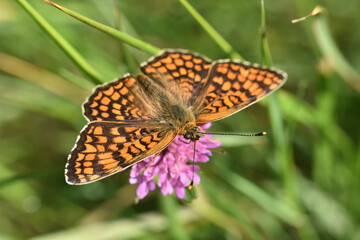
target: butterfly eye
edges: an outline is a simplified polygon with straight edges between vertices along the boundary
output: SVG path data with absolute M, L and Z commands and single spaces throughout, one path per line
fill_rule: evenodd
M 186 139 L 191 139 L 192 135 L 191 133 L 187 132 L 182 136 Z

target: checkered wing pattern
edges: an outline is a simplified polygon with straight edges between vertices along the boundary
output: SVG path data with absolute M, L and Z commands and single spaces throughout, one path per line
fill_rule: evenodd
M 89 123 L 82 131 L 79 136 L 74 148 L 69 156 L 65 171 L 66 181 L 70 184 L 84 184 L 101 179 L 118 172 L 122 171 L 145 158 L 158 152 L 165 148 L 168 144 L 172 142 L 176 135 L 167 124 L 163 124 L 151 122 L 128 123 L 120 122 L 107 122 L 102 121 Z
M 131 75 L 128 75 L 122 78 L 98 87 L 94 91 L 87 101 L 83 106 L 84 114 L 89 121 L 137 121 L 141 119 L 150 119 L 148 103 L 143 98 L 147 96 L 139 82 Z
M 69 155 L 65 173 L 67 182 L 71 184 L 84 184 L 98 180 L 125 169 L 162 150 L 173 141 L 177 134 L 182 131 L 190 124 L 194 124 L 194 116 L 196 123 L 211 122 L 228 116 L 256 102 L 277 89 L 286 81 L 287 75 L 282 71 L 253 64 L 228 60 L 221 60 L 213 62 L 197 54 L 175 49 L 162 51 L 159 55 L 153 57 L 141 67 L 142 72 L 135 78 L 129 74 L 118 80 L 97 87 L 83 106 L 84 114 L 90 123 L 84 127 L 79 136 L 73 149 Z
M 197 115 L 197 123 L 209 122 L 221 119 L 230 115 L 258 101 L 283 85 L 287 77 L 286 73 L 283 72 L 274 68 L 263 67 L 245 62 L 223 61 L 214 62 L 214 64 L 203 88 L 197 97 L 198 102 L 195 103 L 195 111 Z
M 194 100 L 193 98 L 198 90 L 200 90 L 202 85 L 208 74 L 212 63 L 204 57 L 197 54 L 190 53 L 183 50 L 178 50 L 164 50 L 158 55 L 152 58 L 141 67 L 141 71 L 161 86 L 172 92 L 171 94 L 181 95 L 184 104 L 191 105 Z

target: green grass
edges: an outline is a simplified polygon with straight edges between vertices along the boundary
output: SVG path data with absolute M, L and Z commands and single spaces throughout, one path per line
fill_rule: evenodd
M 325 1 L 321 14 L 292 25 L 291 20 L 308 15 L 318 2 L 310 0 L 298 0 L 285 2 L 265 1 L 263 7 L 260 1 L 208 1 L 116 0 L 58 1 L 72 17 L 42 1 L 36 0 L 2 0 L 0 5 L 0 106 L 0 239 L 274 239 L 346 239 L 353 240 L 360 239 L 360 140 L 359 81 L 360 57 L 359 51 L 360 33 L 354 28 L 360 24 L 358 14 L 358 0 L 350 0 L 343 3 L 333 0 Z M 174 197 L 164 197 L 158 192 L 152 193 L 137 204 L 135 200 L 136 187 L 128 183 L 128 171 L 89 185 L 71 187 L 65 183 L 63 174 L 65 162 L 79 131 L 86 122 L 81 113 L 81 104 L 97 83 L 110 81 L 128 72 L 138 73 L 138 65 L 162 48 L 181 48 L 193 50 L 214 59 L 235 58 L 276 66 L 289 74 L 288 82 L 275 94 L 243 111 L 213 124 L 212 130 L 224 132 L 268 132 L 268 136 L 259 138 L 224 137 L 222 148 L 227 154 L 214 153 L 209 163 L 202 164 L 201 183 L 187 200 L 180 201 Z

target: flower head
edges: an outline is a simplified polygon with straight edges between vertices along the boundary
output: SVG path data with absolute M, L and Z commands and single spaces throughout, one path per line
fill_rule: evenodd
M 194 152 L 194 144 L 188 143 L 189 140 L 185 139 L 179 134 L 169 146 L 159 154 L 149 157 L 132 167 L 129 182 L 132 184 L 138 184 L 137 193 L 138 199 L 143 199 L 150 191 L 154 191 L 157 184 L 163 195 L 171 194 L 175 193 L 179 199 L 185 199 L 185 189 L 189 184 L 192 179 L 194 184 L 200 184 L 200 177 L 196 172 L 200 170 L 199 166 L 192 163 Z M 195 162 L 208 162 L 211 155 L 212 155 L 210 149 L 218 147 L 222 144 L 217 141 L 210 141 L 211 135 L 207 138 L 203 137 L 198 141 L 196 143 L 195 158 Z M 211 122 L 201 125 L 202 129 L 207 129 L 211 126 Z M 155 183 L 154 178 L 158 176 L 157 183 Z M 190 159 L 191 163 L 188 163 Z

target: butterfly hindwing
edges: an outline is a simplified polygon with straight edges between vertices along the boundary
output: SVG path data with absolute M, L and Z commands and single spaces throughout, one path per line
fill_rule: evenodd
M 198 116 L 196 122 L 201 123 L 214 121 L 228 116 L 256 102 L 277 89 L 283 85 L 287 77 L 286 73 L 283 72 L 274 68 L 261 67 L 258 65 L 252 64 L 245 62 L 236 62 L 229 60 L 223 60 L 215 62 L 203 88 L 197 97 L 198 102 L 195 102 L 194 106 L 197 116 Z
M 69 184 L 83 184 L 95 181 L 121 171 L 151 155 L 164 149 L 168 144 L 172 142 L 176 135 L 171 129 L 168 124 L 162 124 L 151 122 L 140 122 L 136 124 L 132 123 L 110 122 L 91 122 L 83 129 L 79 136 L 75 146 L 69 156 L 66 168 L 66 179 Z

